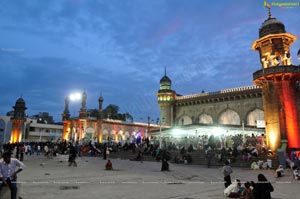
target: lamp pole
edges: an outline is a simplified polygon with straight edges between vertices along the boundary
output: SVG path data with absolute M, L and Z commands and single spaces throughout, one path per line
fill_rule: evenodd
M 160 121 L 160 136 L 159 147 L 161 150 L 162 146 L 162 122 L 163 122 L 165 118 L 162 118 Z
M 147 125 L 146 130 L 145 137 L 147 140 L 148 134 L 148 129 L 150 125 L 150 118 L 148 115 L 147 120 Z
M 162 142 L 161 144 L 162 140 L 162 136 L 161 127 L 162 123 L 161 125 L 161 119 L 160 122 L 160 133 L 159 146 L 160 150 L 161 148 Z

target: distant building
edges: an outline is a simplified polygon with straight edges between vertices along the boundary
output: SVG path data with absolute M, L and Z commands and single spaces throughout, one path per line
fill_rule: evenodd
M 14 110 L 7 113 L 7 116 L 0 116 L 0 143 L 5 143 L 10 142 L 12 143 L 26 141 L 47 141 L 56 140 L 62 137 L 63 124 L 53 124 L 53 118 L 47 113 L 43 112 L 33 117 L 29 117 L 24 113 L 27 108 L 25 102 L 23 98 L 19 98 L 16 102 L 13 108 Z
M 86 107 L 86 101 L 87 95 L 84 90 L 81 97 L 82 101 L 81 104 L 82 104 L 77 117 L 71 117 L 69 110 L 69 98 L 67 97 L 65 101 L 65 107 L 64 111 L 62 115 L 62 119 L 64 127 L 63 132 L 62 139 L 70 141 L 78 142 L 87 141 L 110 142 L 111 141 L 124 143 L 127 142 L 131 142 L 148 136 L 147 133 L 154 129 L 158 129 L 160 127 L 157 125 L 150 124 L 150 118 L 148 118 L 148 123 L 134 122 L 127 122 L 119 120 L 109 119 L 104 119 L 103 116 L 102 103 L 103 105 L 103 98 L 101 95 L 98 100 L 99 104 L 98 115 L 95 117 L 90 117 Z
M 41 112 L 37 115 L 34 115 L 30 117 L 33 118 L 37 119 L 38 124 L 39 123 L 50 124 L 54 124 L 54 121 L 52 116 L 50 116 L 48 112 Z
M 39 120 L 40 119 L 31 118 L 27 118 L 26 122 L 25 123 L 26 128 L 25 131 L 25 136 L 24 140 L 27 141 L 55 141 L 61 138 L 62 136 L 63 129 L 63 125 L 55 124 L 40 123 Z

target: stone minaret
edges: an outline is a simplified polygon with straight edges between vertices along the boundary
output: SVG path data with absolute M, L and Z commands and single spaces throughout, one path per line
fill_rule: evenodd
M 70 102 L 69 97 L 66 97 L 65 102 L 65 107 L 64 111 L 62 115 L 62 120 L 68 120 L 70 118 L 69 105 L 69 100 Z
M 12 143 L 21 142 L 22 140 L 22 135 L 24 130 L 24 124 L 26 120 L 26 116 L 25 111 L 27 108 L 25 102 L 22 98 L 19 98 L 16 102 L 14 108 L 13 106 L 14 112 L 14 114 L 12 118 L 11 117 L 12 126 L 11 137 L 10 142 Z
M 81 105 L 82 104 L 81 108 L 79 112 L 79 118 L 86 118 L 87 116 L 87 112 L 86 103 L 87 95 L 85 91 L 84 91 L 82 95 L 82 101 Z
M 160 107 L 160 122 L 163 126 L 164 125 L 172 126 L 174 122 L 174 117 L 173 119 L 174 111 L 174 101 L 176 96 L 176 92 L 172 90 L 171 89 L 171 81 L 169 77 L 168 77 L 166 73 L 166 68 L 165 70 L 165 75 L 161 78 L 160 83 L 160 88 L 157 94 L 156 94 L 158 98 L 158 103 Z
M 296 39 L 296 36 L 286 32 L 284 24 L 271 15 L 270 6 L 269 8 L 269 16 L 263 23 L 259 31 L 259 38 L 252 45 L 252 49 L 259 52 L 260 60 L 262 69 L 257 71 L 253 74 L 254 84 L 262 88 L 263 98 L 263 104 L 266 126 L 267 146 L 274 151 L 280 147 L 282 140 L 288 140 L 288 148 L 300 148 L 299 123 L 299 117 L 298 113 L 299 109 L 296 102 L 296 83 L 300 78 L 300 68 L 291 64 L 290 47 Z
M 103 101 L 104 101 L 102 96 L 101 94 L 98 100 L 99 104 L 99 110 L 98 119 L 103 119 L 103 109 L 102 104 L 103 106 Z

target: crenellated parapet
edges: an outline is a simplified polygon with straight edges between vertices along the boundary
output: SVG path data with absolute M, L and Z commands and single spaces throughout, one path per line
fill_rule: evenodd
M 229 89 L 221 90 L 221 91 L 202 93 L 183 96 L 177 96 L 176 98 L 175 105 L 178 106 L 187 106 L 201 104 L 206 104 L 220 102 L 233 101 L 235 100 L 248 99 L 261 97 L 262 93 L 261 90 L 262 89 L 257 86 L 244 86 L 246 87 L 241 87 Z

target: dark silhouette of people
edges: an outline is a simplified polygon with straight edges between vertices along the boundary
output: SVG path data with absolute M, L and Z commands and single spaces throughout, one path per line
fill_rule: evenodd
M 254 184 L 253 194 L 255 199 L 271 199 L 271 192 L 275 191 L 272 185 L 263 174 L 258 174 L 258 182 Z
M 170 158 L 170 154 L 165 150 L 163 150 L 161 154 L 162 165 L 161 170 L 162 171 L 169 171 L 169 166 L 168 161 Z
M 70 167 L 73 163 L 76 168 L 77 166 L 76 159 L 77 153 L 76 148 L 71 144 L 70 143 L 69 150 L 69 165 Z
M 107 157 L 107 146 L 105 142 L 102 148 L 102 152 L 103 158 L 105 161 Z

